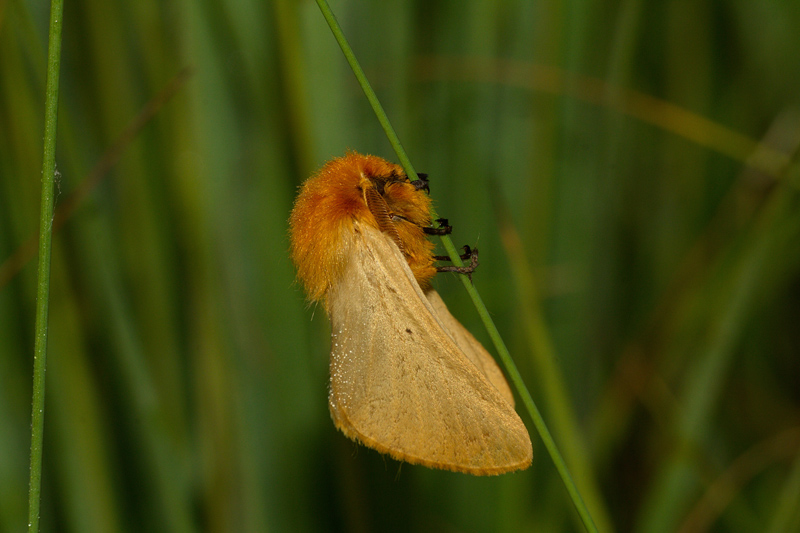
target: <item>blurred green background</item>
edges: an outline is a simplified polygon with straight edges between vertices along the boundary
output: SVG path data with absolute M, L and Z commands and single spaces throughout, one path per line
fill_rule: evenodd
M 481 268 L 473 278 L 556 439 L 599 526 L 604 531 L 791 531 L 800 528 L 800 233 L 798 146 L 800 142 L 800 2 L 772 0 L 409 2 L 335 0 L 331 5 L 418 171 L 428 172 L 438 212 L 454 225 L 453 242 L 480 247 Z M 521 412 L 534 441 L 534 466 L 525 472 L 484 479 L 401 464 L 348 441 L 332 427 L 327 408 L 328 324 L 321 307 L 307 307 L 287 255 L 287 220 L 296 188 L 316 167 L 349 148 L 396 159 L 313 1 L 140 1 L 66 0 L 57 162 L 59 191 L 52 265 L 42 516 L 42 531 L 581 531 L 571 502 L 526 413 Z M 26 524 L 36 263 L 25 246 L 38 230 L 48 3 L 0 0 L 0 526 L 0 531 L 22 531 Z M 488 339 L 458 279 L 440 274 L 436 284 L 455 315 L 489 347 Z

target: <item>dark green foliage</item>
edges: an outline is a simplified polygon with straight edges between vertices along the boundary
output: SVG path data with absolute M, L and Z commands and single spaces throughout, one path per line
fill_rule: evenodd
M 798 528 L 800 501 L 799 421 L 800 280 L 799 113 L 800 4 L 793 2 L 389 2 L 331 5 L 417 169 L 428 174 L 438 213 L 452 223 L 454 244 L 480 247 L 481 267 L 473 278 L 557 441 L 600 527 L 622 531 L 786 531 Z M 402 465 L 352 443 L 335 431 L 327 413 L 328 328 L 322 308 L 307 308 L 287 256 L 287 219 L 297 185 L 324 161 L 350 148 L 396 159 L 315 4 L 303 1 L 65 1 L 57 167 L 60 173 L 58 205 L 63 205 L 143 108 L 187 65 L 193 75 L 123 149 L 121 156 L 53 237 L 42 510 L 42 531 L 572 531 L 581 529 L 564 487 L 534 434 L 534 467 L 523 473 L 485 479 Z M 0 2 L 0 264 L 38 232 L 47 13 L 38 3 Z M 0 288 L 0 531 L 20 531 L 26 525 L 36 260 L 32 260 Z M 486 344 L 490 345 L 458 280 L 440 275 L 437 285 L 454 314 Z

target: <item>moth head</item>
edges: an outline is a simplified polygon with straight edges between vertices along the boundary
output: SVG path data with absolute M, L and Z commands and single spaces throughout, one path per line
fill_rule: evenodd
M 428 195 L 429 191 L 429 183 L 426 174 L 420 174 L 417 180 L 410 180 L 398 166 L 388 174 L 369 176 L 370 183 L 386 203 L 387 210 L 394 222 L 405 221 L 420 227 L 425 227 L 431 225 L 430 214 L 431 201 Z

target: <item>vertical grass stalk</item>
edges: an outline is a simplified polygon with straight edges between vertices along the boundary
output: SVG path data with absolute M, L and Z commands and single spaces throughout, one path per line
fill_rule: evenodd
M 45 120 L 42 174 L 37 291 L 32 399 L 31 440 L 29 495 L 29 512 L 28 527 L 30 532 L 39 532 L 39 523 L 42 467 L 42 451 L 44 424 L 45 378 L 47 343 L 50 268 L 53 210 L 54 204 L 55 158 L 61 43 L 63 6 L 63 0 L 52 0 L 51 7 L 45 103 Z
M 590 514 L 546 425 L 505 345 L 478 292 L 466 276 L 459 276 L 468 292 L 483 322 L 514 385 L 521 397 L 545 446 L 549 453 L 576 508 L 587 531 L 596 532 L 596 527 Z M 416 173 L 375 93 L 369 83 L 326 0 L 316 0 L 320 9 L 377 117 L 409 178 L 413 180 L 417 179 Z M 457 251 L 449 236 L 443 235 L 442 243 L 454 265 L 463 266 Z M 432 208 L 431 215 L 433 219 L 439 218 Z

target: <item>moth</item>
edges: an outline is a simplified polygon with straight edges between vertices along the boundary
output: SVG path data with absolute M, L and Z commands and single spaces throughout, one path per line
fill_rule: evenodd
M 532 447 L 528 432 L 514 409 L 514 397 L 502 373 L 491 355 L 451 314 L 430 282 L 438 271 L 461 270 L 451 266 L 437 268 L 432 243 L 426 236 L 448 230 L 432 227 L 427 176 L 411 182 L 401 167 L 378 157 L 349 152 L 328 162 L 302 185 L 290 217 L 291 256 L 310 302 L 321 302 L 332 324 L 329 407 L 335 426 L 349 438 L 396 459 L 429 467 L 480 475 L 493 475 L 526 468 L 532 463 Z M 476 256 L 468 251 L 474 265 Z

